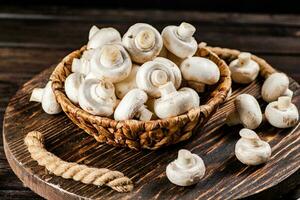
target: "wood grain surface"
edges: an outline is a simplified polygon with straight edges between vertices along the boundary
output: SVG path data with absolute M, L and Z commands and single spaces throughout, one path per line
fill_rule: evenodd
M 248 93 L 254 95 L 264 108 L 265 104 L 260 97 L 261 79 L 245 87 L 235 86 L 233 95 L 212 117 L 207 124 L 186 142 L 156 151 L 135 151 L 123 148 L 117 148 L 104 144 L 98 143 L 90 136 L 76 127 L 64 114 L 54 115 L 45 114 L 38 103 L 28 102 L 32 89 L 43 86 L 46 82 L 52 69 L 50 68 L 26 83 L 9 102 L 4 118 L 4 127 L 3 131 L 4 149 L 11 167 L 24 184 L 40 195 L 48 199 L 75 199 L 84 198 L 117 199 L 169 199 L 173 198 L 188 199 L 228 199 L 246 197 L 264 190 L 282 181 L 300 168 L 300 132 L 299 123 L 295 128 L 285 129 L 277 129 L 264 122 L 257 131 L 262 138 L 270 143 L 272 150 L 271 160 L 265 165 L 253 167 L 248 167 L 242 164 L 234 156 L 234 146 L 239 137 L 238 132 L 242 126 L 230 128 L 223 124 L 227 114 L 233 111 L 234 107 L 233 100 L 236 95 L 243 93 Z M 126 194 L 121 194 L 113 191 L 106 187 L 98 188 L 92 185 L 85 185 L 71 180 L 67 180 L 47 173 L 44 167 L 39 166 L 36 161 L 32 160 L 23 141 L 26 133 L 33 130 L 41 131 L 46 137 L 46 148 L 64 160 L 89 165 L 95 167 L 105 167 L 122 172 L 131 178 L 135 184 L 133 192 Z M 185 188 L 173 185 L 166 179 L 165 170 L 168 163 L 175 159 L 179 148 L 185 148 L 203 157 L 207 170 L 204 179 L 197 185 Z M 296 93 L 292 101 L 300 108 L 300 86 L 293 80 L 290 87 Z
M 0 11 L 0 120 L 3 120 L 4 112 L 10 99 L 21 85 L 43 70 L 56 63 L 66 54 L 87 42 L 87 33 L 91 25 L 95 24 L 118 27 L 123 34 L 129 25 L 139 21 L 150 23 L 161 30 L 164 25 L 171 24 L 177 24 L 183 20 L 193 23 L 197 28 L 196 37 L 198 41 L 204 41 L 213 46 L 224 46 L 252 52 L 267 60 L 271 65 L 286 73 L 300 83 L 300 15 L 294 14 L 256 14 L 201 12 L 197 11 L 153 10 L 130 10 L 126 9 L 110 10 L 99 10 L 100 7 L 80 9 L 68 6 L 7 6 L 0 4 Z M 24 186 L 13 173 L 9 166 L 5 157 L 2 139 L 0 139 L 0 199 L 40 199 L 40 197 Z M 300 169 L 284 181 L 269 189 L 256 195 L 260 199 L 284 199 L 291 198 L 295 199 L 300 197 Z

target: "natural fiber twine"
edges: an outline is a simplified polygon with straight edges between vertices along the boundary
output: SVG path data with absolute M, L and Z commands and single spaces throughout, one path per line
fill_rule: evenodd
M 126 147 L 137 150 L 143 148 L 154 150 L 163 147 L 189 139 L 192 135 L 193 130 L 195 130 L 203 126 L 210 117 L 224 101 L 228 92 L 231 87 L 231 83 L 230 72 L 227 64 L 208 48 L 200 45 L 196 55 L 210 59 L 219 66 L 220 74 L 220 79 L 216 88 L 211 94 L 206 104 L 191 110 L 187 113 L 182 115 L 165 119 L 152 120 L 145 122 L 136 120 L 116 121 L 109 118 L 92 115 L 81 109 L 78 105 L 74 105 L 67 97 L 64 90 L 64 82 L 66 78 L 71 72 L 71 67 L 73 58 L 79 58 L 82 54 L 86 47 L 85 46 L 80 49 L 73 52 L 66 56 L 56 67 L 50 78 L 52 81 L 52 87 L 56 97 L 63 110 L 73 122 L 86 132 L 94 137 L 98 142 L 105 142 L 110 145 Z

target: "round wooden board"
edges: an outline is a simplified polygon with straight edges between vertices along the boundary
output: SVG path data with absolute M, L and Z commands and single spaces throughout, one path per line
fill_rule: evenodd
M 112 199 L 173 199 L 177 198 L 184 199 L 229 199 L 246 197 L 262 191 L 279 183 L 295 172 L 300 166 L 300 134 L 299 123 L 295 128 L 285 129 L 277 129 L 266 123 L 262 124 L 257 131 L 262 138 L 270 143 L 272 150 L 272 156 L 270 161 L 264 165 L 253 167 L 249 167 L 242 164 L 237 160 L 234 154 L 234 146 L 239 137 L 238 132 L 243 127 L 239 126 L 229 128 L 224 123 L 226 114 L 232 111 L 234 107 L 232 101 L 237 94 L 244 93 L 249 93 L 257 97 L 264 110 L 265 104 L 260 97 L 260 87 L 263 80 L 258 80 L 247 87 L 235 89 L 231 98 L 213 115 L 204 128 L 195 132 L 194 136 L 185 142 L 156 151 L 143 150 L 137 151 L 121 148 L 117 148 L 104 144 L 97 143 L 93 138 L 75 126 L 63 113 L 58 115 L 48 115 L 42 111 L 40 104 L 28 101 L 33 88 L 44 86 L 53 68 L 49 68 L 25 84 L 10 101 L 4 117 L 3 135 L 4 147 L 7 158 L 12 169 L 24 184 L 40 195 L 48 199 L 70 199 L 89 198 Z M 133 180 L 135 187 L 131 193 L 118 193 L 107 187 L 98 187 L 64 179 L 47 173 L 44 167 L 39 166 L 31 157 L 23 141 L 24 137 L 28 132 L 34 130 L 41 131 L 46 139 L 46 148 L 64 160 L 85 164 L 95 167 L 104 167 L 122 172 Z M 202 157 L 207 167 L 206 175 L 201 182 L 194 186 L 184 188 L 171 184 L 166 177 L 165 170 L 168 163 L 176 158 L 177 151 L 182 148 L 186 148 Z M 294 91 L 293 101 L 300 109 L 300 87 L 295 81 L 291 80 L 290 88 Z

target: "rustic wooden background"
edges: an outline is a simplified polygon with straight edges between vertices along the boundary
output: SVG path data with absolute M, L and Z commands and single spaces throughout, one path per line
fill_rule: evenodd
M 188 0 L 183 1 L 157 0 L 142 3 L 136 0 L 130 2 L 118 1 L 101 1 L 96 2 L 74 0 L 70 2 L 62 0 L 56 5 L 48 2 L 41 4 L 41 1 L 19 1 L 13 0 L 8 2 L 0 0 L 0 118 L 2 122 L 4 112 L 10 97 L 16 92 L 19 86 L 44 69 L 58 62 L 60 58 L 72 50 L 82 46 L 87 40 L 87 34 L 90 27 L 94 24 L 101 26 L 112 26 L 124 33 L 129 26 L 136 22 L 144 22 L 151 23 L 160 30 L 168 24 L 177 24 L 184 20 L 190 22 L 196 26 L 197 30 L 196 38 L 200 41 L 204 41 L 213 46 L 224 46 L 252 52 L 266 59 L 275 67 L 285 72 L 300 83 L 300 21 L 299 6 L 291 4 L 289 0 L 277 2 L 252 0 L 246 1 L 241 4 L 234 0 L 225 1 L 203 2 Z M 37 195 L 24 187 L 10 169 L 4 154 L 2 142 L 0 138 L 0 199 L 41 199 Z M 300 197 L 300 171 L 282 183 L 256 196 L 258 198 L 266 198 L 275 193 L 279 199 L 291 198 L 295 199 Z M 298 188 L 290 187 L 295 181 L 299 183 Z

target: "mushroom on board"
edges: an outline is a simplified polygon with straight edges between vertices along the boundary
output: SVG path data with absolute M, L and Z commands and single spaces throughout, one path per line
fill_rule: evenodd
M 146 102 L 148 98 L 147 94 L 142 90 L 137 88 L 129 91 L 123 98 L 120 102 L 116 109 L 114 113 L 114 119 L 117 120 L 127 120 L 135 118 L 135 117 L 143 121 L 147 121 L 151 120 L 152 114 L 152 112 L 147 109 L 145 105 Z
M 108 80 L 109 81 L 113 83 L 119 82 L 123 80 L 129 76 L 132 67 L 132 63 L 130 58 L 128 54 L 124 48 L 120 45 L 114 44 L 108 44 L 110 45 L 105 45 L 98 51 L 93 54 L 90 64 L 90 72 L 95 74 L 99 76 L 99 78 Z
M 167 177 L 173 184 L 181 186 L 189 186 L 195 184 L 201 180 L 205 174 L 206 169 L 205 165 L 203 161 L 198 155 L 194 154 L 193 155 L 190 151 L 183 149 L 182 149 L 178 151 L 178 155 L 177 159 L 167 165 L 166 172 Z
M 297 107 L 291 102 L 291 97 L 287 96 L 281 96 L 283 97 L 279 97 L 277 101 L 272 102 L 268 104 L 265 111 L 265 115 L 268 122 L 273 126 L 279 128 L 287 128 L 295 126 L 298 122 L 299 118 L 299 115 Z
M 159 32 L 152 26 L 148 24 L 144 23 L 137 23 L 133 25 L 132 25 L 124 35 L 122 39 L 122 43 L 126 49 L 129 53 L 133 62 L 140 63 L 140 64 L 152 60 L 159 55 L 160 51 L 162 50 L 163 44 L 162 38 Z
M 165 46 L 168 50 L 170 52 L 176 56 L 183 59 L 189 57 L 193 56 L 197 50 L 197 42 L 193 36 L 196 30 L 194 26 L 188 23 L 184 22 L 183 22 L 178 26 L 168 26 L 163 29 L 162 34 L 163 42 Z
M 181 63 L 180 68 L 182 75 L 184 80 L 187 80 L 189 86 L 190 86 L 198 92 L 204 92 L 205 84 L 209 85 L 213 85 L 217 83 L 219 80 L 220 76 L 220 72 L 218 67 L 215 63 L 208 59 L 202 57 L 198 57 L 194 56 L 196 57 L 190 57 L 186 59 Z
M 275 101 L 281 96 L 288 96 L 292 97 L 293 96 L 293 92 L 288 88 L 289 86 L 289 80 L 287 76 L 283 73 L 273 73 L 267 78 L 263 84 L 261 91 L 262 98 L 267 102 L 270 102 Z
M 271 149 L 270 145 L 266 142 L 261 140 L 255 132 L 249 129 L 245 128 L 243 128 L 239 133 L 241 137 L 238 141 L 235 146 L 235 154 L 238 160 L 244 164 L 249 165 L 258 165 L 266 162 L 270 159 L 271 153 Z
M 261 123 L 263 118 L 261 110 L 259 105 L 257 101 L 252 95 L 246 94 L 241 94 L 236 97 L 234 101 L 235 105 L 235 111 L 232 113 L 230 113 L 226 120 L 226 124 L 229 126 L 237 125 L 238 124 L 242 124 L 245 128 L 252 129 L 256 129 Z
M 237 59 L 233 60 L 229 65 L 229 68 L 231 72 L 231 76 L 233 81 L 237 83 L 246 84 L 248 84 L 255 80 L 258 75 L 260 69 L 258 63 L 251 59 L 251 54 L 246 52 L 243 52 L 239 54 Z
M 121 36 L 119 32 L 115 29 L 111 27 L 98 29 L 98 27 L 94 26 L 90 29 L 89 36 L 89 40 L 87 44 L 87 49 L 93 49 L 100 48 L 104 45 L 109 44 L 121 44 Z
M 175 88 L 179 88 L 181 84 L 182 76 L 181 78 L 181 73 L 179 69 L 176 65 L 176 64 L 166 58 L 158 57 L 153 60 L 154 61 L 149 61 L 143 64 L 138 70 L 136 77 L 136 83 L 138 87 L 138 88 L 142 89 L 151 97 L 156 97 L 156 98 L 161 96 L 159 89 L 160 86 L 165 84 L 169 81 L 170 81 L 174 84 Z
M 155 113 L 159 118 L 164 119 L 162 118 L 174 117 L 187 112 L 192 109 L 198 107 L 200 103 L 200 99 L 196 91 L 190 88 L 184 87 L 177 91 L 172 82 L 169 82 L 164 85 L 160 86 L 159 89 L 161 93 L 161 97 L 155 100 L 154 103 L 154 109 Z
M 73 103 L 78 104 L 78 94 L 79 88 L 81 84 L 84 80 L 84 76 L 83 74 L 75 73 L 71 73 L 66 79 L 64 85 L 67 96 Z
M 114 86 L 113 84 L 105 80 L 89 78 L 90 79 L 85 79 L 82 83 L 79 88 L 78 99 L 80 107 L 87 112 L 94 115 L 105 116 L 110 116 L 112 115 L 117 104 L 117 100 L 116 99 Z
M 56 99 L 52 89 L 52 81 L 50 81 L 46 84 L 45 88 L 34 88 L 33 90 L 29 101 L 33 101 L 41 103 L 42 105 L 43 110 L 48 114 L 57 114 L 61 112 L 62 110 L 59 104 Z
M 136 79 L 136 75 L 138 70 L 140 66 L 136 64 L 133 64 L 132 67 L 131 71 L 128 77 L 121 81 L 117 83 L 115 83 L 115 87 L 116 95 L 119 99 L 121 99 L 131 90 L 135 88 L 137 88 Z

